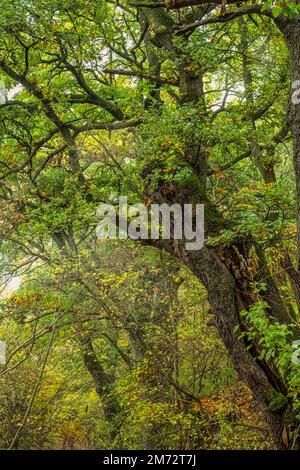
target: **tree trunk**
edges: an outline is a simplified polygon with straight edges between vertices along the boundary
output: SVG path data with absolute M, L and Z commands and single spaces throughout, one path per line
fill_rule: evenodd
M 250 389 L 260 408 L 270 429 L 270 434 L 277 449 L 299 448 L 299 442 L 289 438 L 289 431 L 291 435 L 295 427 L 292 423 L 287 424 L 286 411 L 289 405 L 286 395 L 286 387 L 273 365 L 264 361 L 260 361 L 256 359 L 259 353 L 255 346 L 250 349 L 245 337 L 240 337 L 245 328 L 241 321 L 240 312 L 243 308 L 249 308 L 249 290 L 242 292 L 239 284 L 240 280 L 233 276 L 214 250 L 205 247 L 199 251 L 186 251 L 182 250 L 180 256 L 183 262 L 187 265 L 206 288 L 208 293 L 208 298 L 212 308 L 213 322 L 226 348 L 233 366 L 239 376 Z
M 295 175 L 297 203 L 297 269 L 300 270 L 300 104 L 291 99 L 288 119 L 293 141 L 293 159 Z M 293 19 L 295 20 L 290 20 L 280 25 L 280 27 L 286 39 L 290 55 L 290 62 L 291 78 L 292 84 L 295 84 L 298 90 L 300 87 L 300 19 Z
M 286 385 L 271 361 L 258 360 L 259 348 L 258 343 L 250 344 L 244 334 L 248 327 L 241 319 L 240 313 L 244 309 L 248 310 L 257 299 L 257 295 L 253 291 L 252 282 L 266 282 L 267 288 L 262 297 L 267 303 L 270 320 L 285 323 L 290 321 L 289 313 L 281 297 L 275 282 L 269 272 L 262 253 L 250 237 L 234 241 L 229 248 L 220 247 L 216 249 L 205 247 L 197 251 L 186 251 L 182 242 L 175 241 L 157 244 L 179 258 L 196 276 L 205 287 L 212 310 L 214 323 L 227 350 L 233 366 L 240 377 L 250 389 L 262 411 L 269 427 L 271 436 L 278 450 L 299 446 L 288 435 L 289 430 L 293 432 L 296 426 L 286 424 L 286 414 L 289 404 Z M 178 73 L 180 80 L 180 104 L 185 105 L 197 106 L 199 119 L 211 119 L 206 109 L 202 75 L 199 67 L 193 68 L 192 58 L 187 69 L 186 65 L 187 57 L 182 55 L 173 42 L 169 32 L 172 20 L 165 11 L 157 9 L 150 12 L 144 9 L 144 14 L 155 32 L 152 36 L 152 42 L 155 46 L 164 50 L 172 60 L 176 59 Z M 185 158 L 198 178 L 198 183 L 195 187 L 191 184 L 176 191 L 172 198 L 172 203 L 186 204 L 194 202 L 206 204 L 206 233 L 210 235 L 218 234 L 224 226 L 224 222 L 208 197 L 206 184 L 209 152 L 210 148 L 204 137 L 196 134 L 185 144 Z M 294 164 L 296 176 L 298 201 L 300 201 L 300 106 L 293 111 Z M 289 30 L 289 41 L 293 65 L 293 80 L 300 80 L 300 27 L 296 21 L 296 30 Z M 297 222 L 298 226 L 298 256 L 300 260 L 300 207 L 298 202 Z M 249 94 L 248 64 L 244 64 L 244 69 L 247 88 Z M 255 249 L 255 259 L 250 258 Z M 266 179 L 271 178 L 269 173 Z
M 93 347 L 92 342 L 89 336 L 86 336 L 79 339 L 83 347 L 83 357 L 84 363 L 94 382 L 96 391 L 100 399 L 102 405 L 104 416 L 108 424 L 109 434 L 113 443 L 118 434 L 118 429 L 117 416 L 119 412 L 119 405 L 113 394 L 112 387 L 112 383 L 109 376 L 107 375 L 98 359 Z

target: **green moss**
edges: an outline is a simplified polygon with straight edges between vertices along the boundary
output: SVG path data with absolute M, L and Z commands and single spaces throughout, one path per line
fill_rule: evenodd
M 269 404 L 269 408 L 272 412 L 276 412 L 280 411 L 286 407 L 287 405 L 287 398 L 282 393 L 276 392 L 274 392 L 272 393 L 273 397 Z

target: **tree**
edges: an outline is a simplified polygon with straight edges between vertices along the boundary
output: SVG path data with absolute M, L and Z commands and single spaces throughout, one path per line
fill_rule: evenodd
M 149 240 L 148 244 L 167 251 L 190 269 L 206 288 L 211 308 L 212 322 L 216 327 L 236 371 L 255 396 L 268 423 L 273 440 L 279 449 L 299 447 L 297 404 L 290 395 L 290 385 L 274 358 L 262 353 L 263 331 L 252 332 L 251 318 L 240 313 L 257 311 L 254 306 L 263 307 L 260 312 L 273 326 L 283 325 L 295 335 L 299 304 L 300 208 L 300 175 L 299 106 L 292 102 L 285 110 L 287 58 L 285 42 L 289 49 L 292 83 L 299 81 L 300 22 L 298 1 L 272 3 L 229 1 L 227 7 L 221 2 L 174 0 L 167 6 L 159 2 L 117 3 L 90 1 L 86 3 L 52 0 L 38 8 L 34 1 L 24 2 L 14 11 L 14 2 L 5 3 L 5 14 L 1 20 L 1 77 L 7 87 L 21 85 L 17 98 L 2 104 L 2 199 L 5 205 L 2 240 L 9 260 L 13 243 L 28 260 L 55 262 L 49 240 L 56 244 L 60 256 L 70 251 L 75 257 L 81 241 L 87 238 L 96 223 L 92 213 L 99 202 L 110 200 L 110 195 L 127 194 L 132 201 L 204 204 L 205 208 L 207 244 L 199 251 L 186 251 L 185 240 Z M 293 139 L 293 157 L 296 192 L 290 182 L 276 174 L 276 165 L 289 168 L 287 147 L 290 133 Z M 292 240 L 287 246 L 284 236 L 292 233 L 297 221 L 296 249 Z M 280 276 L 272 264 L 272 256 L 282 260 Z M 287 286 L 287 274 L 293 294 L 285 295 L 282 288 Z M 283 202 L 292 197 L 297 210 Z M 275 82 L 276 94 L 270 83 Z

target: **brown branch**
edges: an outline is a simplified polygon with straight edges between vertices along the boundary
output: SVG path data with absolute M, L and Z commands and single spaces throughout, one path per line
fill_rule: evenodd
M 78 135 L 80 133 L 93 130 L 116 130 L 128 128 L 132 128 L 137 126 L 142 122 L 139 120 L 130 120 L 132 121 L 112 122 L 94 122 L 86 124 L 77 127 L 72 125 L 72 129 L 75 131 L 75 135 Z
M 116 70 L 112 69 L 104 69 L 103 72 L 109 74 L 121 75 L 125 76 L 134 77 L 144 78 L 158 83 L 171 85 L 176 86 L 180 85 L 179 84 L 179 79 L 170 79 L 161 77 L 157 75 L 155 75 L 134 71 L 128 71 L 117 69 Z
M 223 171 L 230 169 L 232 167 L 239 162 L 251 156 L 252 155 L 252 151 L 250 150 L 240 155 L 234 159 L 230 162 L 218 168 L 218 170 Z M 215 174 L 216 170 L 211 170 L 208 172 L 208 176 L 211 176 Z
M 220 5 L 222 6 L 223 4 L 222 0 L 209 0 L 211 1 L 203 0 L 166 0 L 163 2 L 147 1 L 143 2 L 131 2 L 130 5 L 136 7 L 153 8 L 153 9 L 157 8 L 178 9 L 184 8 L 192 6 L 199 6 L 204 5 L 213 4 L 217 6 Z M 241 3 L 241 0 L 226 0 L 226 4 L 231 5 L 237 4 Z
M 207 25 L 220 23 L 224 23 L 228 22 L 245 15 L 259 14 L 273 18 L 272 10 L 266 10 L 262 11 L 261 5 L 250 5 L 235 11 L 231 11 L 222 15 L 214 16 L 209 17 L 203 20 L 198 20 L 192 23 L 180 26 L 174 28 L 174 34 L 183 34 L 187 32 L 192 31 L 198 27 Z

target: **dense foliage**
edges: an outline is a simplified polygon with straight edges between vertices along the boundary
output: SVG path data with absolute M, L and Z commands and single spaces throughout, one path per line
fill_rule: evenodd
M 7 359 L 0 369 L 0 448 L 39 449 L 51 448 L 123 449 L 292 449 L 300 447 L 300 364 L 295 358 L 295 340 L 299 340 L 300 267 L 300 104 L 292 98 L 300 87 L 300 1 L 230 1 L 174 0 L 162 3 L 156 0 L 3 0 L 0 21 L 0 251 L 1 280 L 0 339 L 6 343 Z M 184 240 L 103 240 L 96 237 L 98 204 L 117 204 L 118 196 L 127 196 L 129 204 L 205 204 L 205 246 L 200 250 L 187 251 Z

